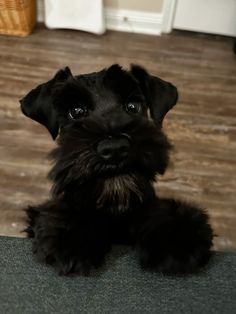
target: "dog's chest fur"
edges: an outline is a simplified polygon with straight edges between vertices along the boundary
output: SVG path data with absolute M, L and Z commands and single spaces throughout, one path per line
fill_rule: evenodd
M 118 204 L 118 210 L 129 207 L 130 203 L 131 196 L 134 195 L 142 202 L 143 193 L 138 186 L 134 175 L 120 175 L 109 178 L 105 179 L 101 185 L 100 193 L 97 199 L 97 207 L 100 208 L 104 206 L 108 202 L 112 204 Z

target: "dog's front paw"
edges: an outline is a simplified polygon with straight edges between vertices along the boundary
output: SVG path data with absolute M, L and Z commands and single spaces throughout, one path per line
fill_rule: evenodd
M 213 235 L 212 230 L 208 222 L 208 216 L 203 210 L 183 203 L 172 200 L 163 200 L 161 206 L 160 210 L 153 212 L 147 221 L 143 225 L 139 232 L 138 246 L 140 254 L 140 259 L 142 267 L 159 271 L 166 273 L 191 273 L 196 271 L 207 263 L 211 255 L 210 249 L 212 245 L 212 241 Z
M 105 255 L 95 256 L 81 252 L 78 250 L 71 250 L 68 248 L 58 248 L 51 246 L 49 248 L 48 244 L 44 247 L 41 243 L 38 248 L 33 250 L 39 260 L 46 263 L 46 264 L 51 265 L 57 270 L 60 275 L 67 275 L 71 274 L 84 275 L 89 275 L 92 269 L 95 269 L 102 265 Z
M 79 275 L 86 276 L 90 274 L 92 269 L 96 268 L 100 265 L 94 264 L 93 261 L 88 258 L 85 258 L 85 259 L 80 256 L 76 256 L 71 254 L 65 255 L 64 252 L 57 252 L 53 257 L 54 260 L 52 264 L 55 268 L 58 271 L 59 275 L 65 275 L 74 274 Z
M 92 270 L 97 268 L 103 264 L 105 257 L 106 253 L 109 251 L 110 247 L 109 243 L 105 241 L 86 241 L 85 239 L 80 241 L 78 238 L 65 236 L 41 236 L 36 236 L 33 240 L 33 251 L 39 260 L 53 266 L 58 272 L 61 275 L 75 274 L 80 275 L 88 275 Z
M 142 268 L 153 271 L 157 271 L 166 274 L 184 274 L 193 273 L 199 271 L 202 267 L 206 265 L 211 255 L 211 250 L 202 248 L 198 247 L 200 248 L 196 248 L 190 252 L 177 252 L 179 253 L 171 252 L 164 252 L 160 250 L 158 256 L 157 256 L 148 250 L 142 249 L 140 256 L 141 256 L 140 261 Z
M 33 239 L 33 252 L 36 256 L 38 260 L 52 266 L 57 270 L 60 275 L 67 275 L 73 273 L 77 273 L 83 275 L 88 275 L 93 265 L 88 259 L 84 259 L 79 252 L 72 248 L 71 244 L 64 246 L 60 243 L 60 239 L 53 237 L 49 237 L 45 240 L 41 239 Z

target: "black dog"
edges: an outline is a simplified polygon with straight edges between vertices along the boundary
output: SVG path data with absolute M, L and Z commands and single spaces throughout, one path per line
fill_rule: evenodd
M 128 244 L 133 246 L 136 250 L 143 268 L 172 273 L 182 273 L 195 271 L 208 262 L 212 243 L 212 230 L 208 222 L 208 216 L 202 209 L 171 199 L 159 199 L 155 194 L 152 184 L 158 174 L 163 174 L 168 164 L 170 145 L 161 128 L 163 117 L 177 102 L 177 90 L 173 85 L 147 73 L 144 69 L 138 66 L 132 66 L 130 71 L 125 71 L 118 65 L 114 65 L 109 68 L 95 73 L 73 76 L 68 67 L 58 72 L 53 79 L 35 88 L 20 101 L 23 114 L 45 125 L 55 140 L 60 130 L 58 146 L 50 155 L 56 162 L 49 175 L 54 183 L 51 200 L 41 205 L 27 208 L 28 222 L 27 232 L 29 237 L 33 237 L 33 250 L 41 260 L 56 267 L 61 274 L 75 273 L 88 274 L 91 269 L 96 268 L 102 264 L 113 243 Z M 148 119 L 148 109 L 152 118 Z

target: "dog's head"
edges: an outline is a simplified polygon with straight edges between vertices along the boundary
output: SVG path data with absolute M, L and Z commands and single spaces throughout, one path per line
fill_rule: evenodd
M 97 72 L 74 77 L 68 67 L 60 71 L 49 81 L 40 85 L 27 94 L 21 101 L 22 113 L 44 125 L 55 139 L 59 133 L 58 148 L 51 154 L 58 161 L 51 173 L 51 177 L 55 180 L 65 180 L 62 182 L 69 182 L 78 179 L 94 176 L 111 176 L 122 173 L 137 173 L 141 174 L 149 179 L 153 179 L 156 173 L 163 174 L 168 162 L 168 152 L 170 145 L 161 130 L 162 122 L 166 114 L 177 102 L 177 89 L 170 83 L 148 73 L 145 69 L 135 65 L 128 72 L 117 65 L 113 65 L 107 69 Z M 151 118 L 149 118 L 148 111 L 150 112 Z

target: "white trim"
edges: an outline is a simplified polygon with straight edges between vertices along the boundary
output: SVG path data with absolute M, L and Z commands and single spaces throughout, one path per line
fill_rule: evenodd
M 38 0 L 37 3 L 37 21 L 40 22 L 44 22 L 45 20 L 45 5 L 43 0 Z
M 177 1 L 175 0 L 164 0 L 163 9 L 163 15 L 162 28 L 162 32 L 165 33 L 169 33 L 172 31 L 173 27 L 174 16 L 175 14 Z
M 140 11 L 129 10 L 117 9 L 110 9 L 106 8 L 105 11 L 105 17 L 106 25 L 107 29 L 121 31 L 150 34 L 155 35 L 160 35 L 162 30 L 162 13 L 155 13 Z

